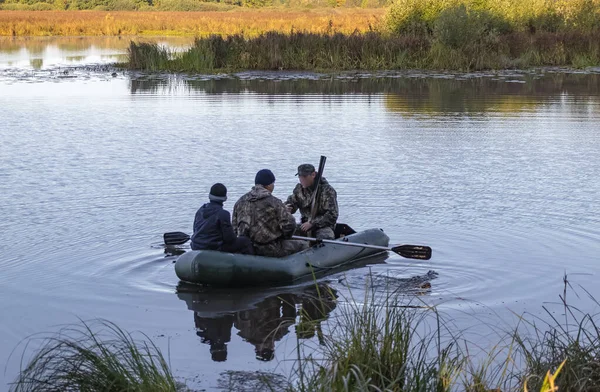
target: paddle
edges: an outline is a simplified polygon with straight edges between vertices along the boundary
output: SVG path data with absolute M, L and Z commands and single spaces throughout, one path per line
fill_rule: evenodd
M 335 244 L 382 250 L 391 251 L 403 257 L 407 258 L 429 260 L 432 254 L 432 250 L 430 247 L 418 245 L 400 245 L 392 247 L 388 247 L 355 243 L 345 241 L 327 240 L 326 239 L 320 240 L 315 238 L 309 237 L 293 236 L 292 239 L 301 240 L 312 241 Z
M 367 248 L 391 251 L 403 257 L 407 258 L 427 260 L 431 258 L 432 250 L 430 247 L 417 245 L 400 245 L 392 247 L 387 247 L 348 242 L 347 241 L 319 240 L 310 237 L 292 236 L 293 239 L 328 243 Z M 170 232 L 164 234 L 164 244 L 167 246 L 181 245 L 188 241 L 191 237 L 187 234 L 182 232 Z
M 188 234 L 181 232 L 167 232 L 169 233 L 164 233 L 163 237 L 164 239 L 164 244 L 168 246 L 181 245 L 190 240 L 190 236 Z

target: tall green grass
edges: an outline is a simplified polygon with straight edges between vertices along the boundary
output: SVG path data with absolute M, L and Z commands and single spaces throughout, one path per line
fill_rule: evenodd
M 461 358 L 458 352 L 455 340 L 443 341 L 441 332 L 443 328 L 435 317 L 429 318 L 430 314 L 403 307 L 391 302 L 392 296 L 382 300 L 368 295 L 364 300 L 364 305 L 348 305 L 329 326 L 332 333 L 324 338 L 321 346 L 317 348 L 317 353 L 309 356 L 299 355 L 296 377 L 301 381 L 294 388 L 299 391 L 367 391 L 374 390 L 407 391 L 447 391 L 459 369 Z M 300 343 L 297 349 L 304 354 L 304 348 Z
M 306 347 L 306 343 L 297 343 L 298 356 L 292 391 L 378 391 L 427 392 L 466 391 L 470 392 L 509 391 L 600 391 L 600 327 L 597 316 L 579 311 L 566 301 L 568 281 L 565 276 L 565 289 L 561 299 L 565 318 L 556 318 L 551 310 L 545 307 L 546 317 L 523 315 L 514 330 L 500 331 L 493 325 L 486 326 L 495 334 L 505 337 L 485 348 L 469 342 L 436 308 L 407 302 L 398 294 L 380 294 L 371 289 L 361 300 L 351 299 L 346 307 L 338 307 L 337 317 L 328 319 L 327 332 L 319 345 Z
M 198 38 L 190 49 L 183 53 L 173 54 L 153 44 L 131 42 L 127 68 L 150 71 L 195 72 L 250 70 L 301 70 L 306 71 L 436 69 L 465 71 L 490 69 L 523 68 L 541 66 L 560 66 L 583 67 L 600 64 L 600 32 L 585 34 L 573 32 L 539 33 L 532 35 L 526 32 L 514 32 L 502 35 L 487 34 L 484 30 L 464 24 L 462 34 L 450 35 L 443 39 L 436 39 L 411 35 L 389 35 L 378 32 L 358 33 L 349 35 L 294 32 L 287 34 L 271 32 L 247 40 L 242 34 L 223 37 L 214 35 L 206 38 Z M 440 29 L 451 31 L 454 27 L 442 17 L 438 23 Z M 461 7 L 456 13 L 465 12 Z
M 599 315 L 581 311 L 576 306 L 568 304 L 567 297 L 569 284 L 566 275 L 564 281 L 565 287 L 563 293 L 560 297 L 563 312 L 561 316 L 557 316 L 549 309 L 544 306 L 545 318 L 529 316 L 523 318 L 523 325 L 528 328 L 523 331 L 517 331 L 514 336 L 520 356 L 526 365 L 526 370 L 522 375 L 527 379 L 530 390 L 538 390 L 543 387 L 544 377 L 549 369 L 562 367 L 559 378 L 555 381 L 559 391 L 595 391 L 600 390 L 600 330 Z M 593 297 L 586 292 L 596 305 L 600 305 Z
M 138 392 L 167 392 L 176 391 L 178 387 L 166 361 L 158 348 L 143 334 L 144 340 L 137 340 L 114 324 L 106 321 L 100 321 L 95 323 L 70 326 L 63 329 L 55 336 L 47 337 L 39 350 L 21 371 L 11 390 L 15 392 L 43 392 L 47 391 L 76 392 L 94 391 L 119 392 L 125 391 Z
M 161 70 L 191 72 L 249 69 L 256 70 L 272 70 L 355 69 L 403 68 L 412 62 L 417 62 L 418 58 L 413 58 L 419 47 L 426 44 L 417 39 L 406 39 L 402 37 L 386 38 L 376 33 L 344 35 L 340 34 L 319 34 L 296 32 L 285 34 L 273 32 L 264 34 L 252 39 L 246 39 L 241 35 L 233 35 L 225 38 L 215 35 L 205 38 L 198 38 L 189 50 L 180 54 L 173 54 L 152 44 L 137 44 L 132 42 L 129 49 L 128 68 L 154 71 Z
M 513 330 L 501 331 L 492 325 L 488 325 L 494 335 L 504 337 L 483 347 L 470 343 L 462 332 L 437 309 L 414 300 L 406 301 L 406 296 L 392 289 L 369 288 L 363 298 L 340 297 L 335 317 L 330 316 L 331 294 L 321 292 L 313 299 L 310 314 L 300 310 L 297 332 L 317 330 L 318 345 L 310 346 L 311 340 L 297 340 L 295 371 L 284 385 L 290 392 L 323 391 L 482 392 L 500 391 L 583 392 L 600 390 L 600 326 L 597 315 L 583 312 L 567 302 L 567 294 L 574 292 L 565 275 L 564 288 L 559 304 L 564 314 L 558 318 L 551 308 L 544 306 L 545 316 L 522 315 Z M 18 391 L 174 391 L 186 388 L 176 382 L 166 361 L 156 346 L 148 338 L 138 341 L 112 323 L 102 322 L 65 327 L 57 336 L 48 337 L 40 349 L 23 369 L 10 390 Z M 481 324 L 474 316 L 473 322 Z

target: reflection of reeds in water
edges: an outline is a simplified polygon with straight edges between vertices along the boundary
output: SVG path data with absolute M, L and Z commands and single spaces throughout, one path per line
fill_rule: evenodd
M 145 336 L 143 341 L 137 341 L 129 334 L 110 322 L 103 321 L 96 323 L 84 323 L 62 329 L 57 336 L 47 338 L 41 348 L 22 371 L 12 388 L 14 392 L 29 391 L 159 391 L 177 391 L 176 383 L 166 361 L 157 347 Z
M 443 113 L 467 113 L 471 115 L 484 114 L 489 112 L 504 113 L 513 113 L 535 110 L 568 95 L 570 102 L 582 104 L 569 106 L 576 110 L 597 111 L 600 93 L 600 74 L 560 73 L 548 73 L 541 77 L 535 74 L 508 75 L 492 75 L 468 78 L 454 77 L 435 78 L 423 73 L 418 75 L 408 74 L 403 77 L 359 77 L 351 74 L 347 78 L 321 77 L 284 80 L 274 73 L 247 79 L 227 78 L 216 80 L 191 79 L 181 75 L 131 79 L 130 90 L 132 94 L 141 93 L 163 94 L 182 93 L 229 94 L 229 100 L 244 91 L 265 95 L 271 95 L 275 101 L 279 95 L 310 95 L 313 100 L 315 94 L 322 95 L 324 102 L 333 95 L 345 94 L 371 96 L 373 104 L 382 105 L 387 111 L 408 116 L 421 115 L 435 115 Z M 526 83 L 511 83 L 516 77 Z M 298 98 L 297 104 L 302 105 L 304 99 Z
M 22 47 L 11 40 L 4 39 L 0 37 L 0 53 L 5 53 L 10 54 L 20 52 Z
M 40 70 L 43 66 L 43 59 L 39 59 L 30 59 L 30 66 L 34 69 Z
M 26 50 L 31 56 L 42 56 L 49 49 L 53 50 L 57 49 L 65 54 L 69 54 L 75 52 L 78 54 L 89 50 L 93 48 L 98 49 L 124 52 L 129 45 L 130 40 L 117 37 L 9 37 L 0 37 L 0 53 L 11 53 Z M 186 40 L 182 43 L 190 43 L 190 38 L 179 38 L 179 40 Z
M 446 113 L 468 114 L 473 115 L 492 113 L 508 114 L 536 110 L 567 95 L 574 105 L 568 106 L 574 110 L 596 110 L 598 101 L 597 97 L 600 93 L 600 74 L 560 73 L 551 73 L 541 77 L 528 74 L 478 77 L 469 79 L 452 78 L 400 79 L 397 84 L 396 92 L 385 92 L 384 103 L 386 110 L 407 116 L 420 115 L 435 115 Z M 400 95 L 397 91 L 407 91 Z
M 65 59 L 70 62 L 76 62 L 74 63 L 81 62 L 88 56 L 66 56 Z

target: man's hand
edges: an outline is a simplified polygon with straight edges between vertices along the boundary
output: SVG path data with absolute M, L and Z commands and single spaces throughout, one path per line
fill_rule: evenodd
M 305 232 L 309 232 L 313 226 L 312 223 L 308 222 L 304 222 L 300 227 L 301 230 Z
M 291 213 L 292 213 L 293 207 L 289 204 L 285 203 L 284 205 L 288 212 Z

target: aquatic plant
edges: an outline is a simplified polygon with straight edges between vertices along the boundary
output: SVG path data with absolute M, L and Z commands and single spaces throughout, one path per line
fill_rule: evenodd
M 365 306 L 349 304 L 332 321 L 329 330 L 336 333 L 324 337 L 322 345 L 317 348 L 317 354 L 301 358 L 297 372 L 298 379 L 303 381 L 295 388 L 301 391 L 334 391 L 384 390 L 397 391 L 447 391 L 459 368 L 461 359 L 454 340 L 443 343 L 440 332 L 444 327 L 433 320 L 428 320 L 428 313 L 395 305 L 390 297 L 373 303 L 371 298 L 365 298 Z M 299 347 L 300 352 L 304 352 L 303 347 Z
M 492 38 L 482 38 L 478 40 L 457 40 L 450 37 L 440 43 L 433 38 L 404 35 L 387 35 L 377 32 L 340 34 L 293 32 L 288 34 L 273 32 L 262 34 L 254 38 L 247 38 L 242 35 L 231 35 L 227 37 L 216 35 L 197 39 L 191 48 L 164 61 L 164 52 L 157 50 L 154 44 L 143 43 L 130 45 L 128 68 L 153 71 L 198 72 L 249 70 L 365 70 L 430 69 L 444 69 L 464 71 L 474 70 L 540 66 L 574 66 L 600 64 L 600 32 L 586 35 L 571 33 L 541 33 L 531 36 L 525 32 L 516 32 Z M 474 31 L 481 31 L 474 27 Z
M 404 289 L 368 287 L 362 298 L 317 290 L 317 295 L 298 311 L 300 322 L 296 325 L 297 345 L 295 371 L 288 381 L 277 381 L 290 391 L 364 391 L 443 392 L 457 390 L 472 392 L 508 391 L 543 392 L 570 391 L 592 391 L 600 389 L 600 329 L 597 322 L 598 315 L 583 312 L 567 302 L 567 293 L 572 289 L 565 275 L 563 292 L 560 297 L 564 315 L 558 319 L 545 305 L 546 317 L 521 314 L 515 328 L 502 334 L 500 340 L 490 347 L 479 347 L 467 341 L 462 332 L 436 308 L 425 304 L 413 295 L 429 289 L 430 285 L 417 283 L 409 296 Z M 55 336 L 46 337 L 41 347 L 21 372 L 10 390 L 15 391 L 174 391 L 186 388 L 176 382 L 162 353 L 144 334 L 144 340 L 137 340 L 110 322 L 102 321 L 66 327 Z M 265 382 L 271 388 L 274 379 L 269 377 Z M 336 313 L 330 312 L 337 301 Z
M 132 336 L 111 322 L 101 320 L 94 322 L 64 327 L 58 334 L 43 338 L 42 346 L 22 370 L 10 390 L 16 392 L 34 391 L 38 392 L 49 391 L 123 391 L 142 392 L 149 391 L 164 392 L 177 390 L 177 384 L 165 359 L 159 349 L 146 335 L 142 335 L 143 340 L 135 340 Z
M 545 307 L 546 319 L 529 315 L 522 317 L 522 324 L 529 329 L 515 332 L 515 341 L 526 366 L 525 379 L 530 390 L 546 389 L 550 381 L 561 391 L 585 391 L 598 390 L 600 386 L 600 326 L 598 322 L 598 315 L 582 311 L 567 302 L 569 282 L 565 275 L 563 294 L 559 297 L 564 311 L 563 319 L 557 318 L 551 310 Z M 556 368 L 560 375 L 555 381 L 549 371 Z M 600 305 L 593 297 L 586 292 L 596 305 Z
M 597 326 L 597 315 L 580 312 L 566 301 L 568 281 L 565 275 L 565 289 L 561 298 L 566 318 L 560 321 L 546 308 L 548 318 L 544 319 L 527 314 L 521 316 L 514 330 L 503 333 L 504 338 L 494 345 L 474 355 L 477 346 L 468 342 L 436 308 L 417 303 L 412 299 L 408 301 L 397 294 L 381 294 L 371 290 L 361 299 L 346 299 L 347 306 L 338 308 L 336 317 L 329 319 L 327 331 L 318 346 L 308 346 L 304 343 L 297 343 L 298 357 L 291 390 L 296 391 L 441 391 L 462 390 L 472 392 L 507 391 L 545 392 L 568 391 L 591 391 L 600 389 L 600 330 Z

